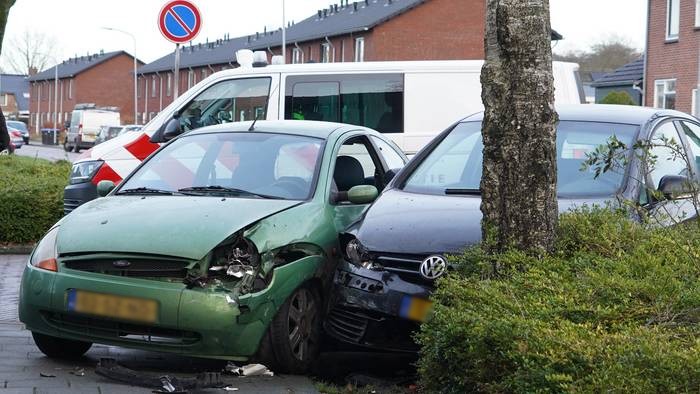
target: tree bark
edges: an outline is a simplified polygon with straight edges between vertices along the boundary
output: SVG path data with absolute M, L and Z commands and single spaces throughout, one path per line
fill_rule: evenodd
M 2 44 L 9 14 L 10 9 L 15 2 L 15 0 L 0 0 L 0 54 L 2 51 Z M 10 148 L 10 139 L 4 115 L 2 112 L 2 108 L 0 106 L 0 151 Z
M 486 31 L 485 40 L 486 60 L 481 73 L 482 97 L 485 109 L 482 133 L 484 142 L 481 209 L 483 214 L 483 238 L 488 249 L 495 252 L 512 247 L 535 253 L 551 250 L 554 242 L 558 213 L 556 194 L 556 142 L 555 125 L 558 118 L 554 106 L 554 93 L 550 33 L 549 0 L 487 0 Z

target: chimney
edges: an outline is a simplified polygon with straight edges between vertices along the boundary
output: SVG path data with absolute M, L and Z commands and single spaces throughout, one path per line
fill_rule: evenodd
M 338 13 L 338 4 L 334 4 L 334 12 L 337 13 Z
M 365 7 L 369 6 L 370 5 L 369 0 L 365 0 Z
M 323 10 L 318 10 L 318 18 L 319 20 L 323 18 L 322 11 Z
M 324 8 L 323 12 L 324 15 L 323 15 L 325 19 L 328 15 L 328 11 L 329 10 L 325 9 Z
M 353 12 L 357 12 L 358 8 L 357 2 L 355 2 L 357 1 L 353 2 L 353 8 L 354 8 Z
M 37 68 L 35 67 L 30 67 L 28 71 L 29 71 L 29 76 L 32 76 L 37 74 L 38 72 Z

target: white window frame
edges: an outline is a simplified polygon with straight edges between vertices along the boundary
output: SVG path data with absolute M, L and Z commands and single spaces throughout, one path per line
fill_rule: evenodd
M 357 62 L 364 62 L 365 46 L 365 41 L 364 37 L 359 37 L 355 39 L 355 52 L 354 61 Z
M 69 79 L 68 84 L 68 99 L 72 99 L 73 97 L 73 79 Z
M 195 75 L 193 70 L 188 70 L 187 78 L 188 78 L 187 82 L 188 86 L 188 89 L 192 87 L 196 82 L 195 79 Z
M 327 63 L 331 62 L 331 48 L 330 44 L 326 42 L 321 44 L 320 62 L 323 63 Z
M 303 51 L 299 48 L 294 47 L 293 49 L 292 47 L 292 64 L 299 64 L 304 62 L 304 55 Z
M 3 96 L 3 101 L 1 102 L 3 102 L 2 106 L 7 106 L 8 104 L 8 95 L 9 94 L 5 93 L 1 96 Z
M 695 9 L 695 27 L 700 27 L 700 0 L 696 0 Z
M 172 73 L 167 73 L 166 94 L 169 98 L 172 94 L 172 77 L 173 79 Z
M 152 75 L 151 78 L 151 97 L 153 98 L 157 97 L 157 80 L 155 75 Z
M 691 100 L 691 113 L 693 116 L 697 116 L 697 108 L 696 110 L 697 102 L 697 98 L 698 90 L 697 88 L 693 88 L 691 92 L 692 95 Z
M 679 38 L 680 24 L 680 0 L 667 0 L 666 25 L 666 40 L 676 40 Z M 674 25 L 675 21 L 675 27 L 679 30 L 674 33 L 673 34 L 671 30 Z M 676 8 L 675 19 L 673 11 L 675 5 Z
M 654 108 L 666 108 L 666 96 L 672 92 L 677 98 L 677 85 L 675 90 L 668 90 L 668 83 L 672 82 L 676 83 L 676 79 L 663 79 L 659 80 L 654 80 Z M 663 86 L 664 91 L 663 100 L 662 102 L 658 102 L 659 94 L 659 86 Z

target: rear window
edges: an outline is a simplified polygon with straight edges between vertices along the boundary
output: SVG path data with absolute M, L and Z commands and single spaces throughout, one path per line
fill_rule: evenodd
M 624 175 L 621 171 L 609 171 L 594 179 L 594 172 L 581 170 L 587 153 L 592 152 L 598 145 L 606 144 L 610 137 L 614 135 L 629 147 L 638 131 L 638 126 L 623 124 L 573 121 L 561 121 L 557 126 L 557 188 L 559 197 L 578 197 L 609 196 L 615 194 L 621 186 Z M 483 147 L 480 122 L 467 122 L 458 125 L 442 141 L 418 166 L 405 182 L 403 189 L 410 192 L 443 195 L 448 194 L 450 189 L 470 190 L 479 191 L 483 161 Z
M 286 79 L 285 119 L 302 120 L 311 120 L 339 122 L 372 128 L 383 133 L 402 133 L 404 129 L 404 74 L 362 74 L 352 75 L 292 76 Z

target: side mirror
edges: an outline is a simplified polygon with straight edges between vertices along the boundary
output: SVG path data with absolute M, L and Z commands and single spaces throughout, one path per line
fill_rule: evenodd
M 691 181 L 688 177 L 677 175 L 666 175 L 660 179 L 658 190 L 668 199 L 681 198 L 690 194 L 693 192 Z
M 103 180 L 97 183 L 97 193 L 99 197 L 104 197 L 110 193 L 115 187 L 115 183 L 109 180 Z
M 359 185 L 353 187 L 347 192 L 348 200 L 353 204 L 367 204 L 373 202 L 377 198 L 378 194 L 378 190 L 375 186 L 369 185 Z
M 181 127 L 179 120 L 179 114 L 176 113 L 172 118 L 165 123 L 161 125 L 157 131 L 151 136 L 150 142 L 155 143 L 161 143 L 166 142 L 183 133 Z

